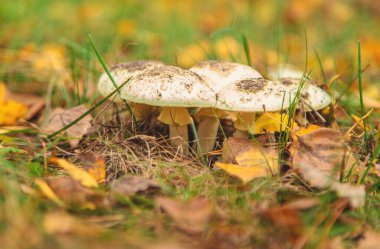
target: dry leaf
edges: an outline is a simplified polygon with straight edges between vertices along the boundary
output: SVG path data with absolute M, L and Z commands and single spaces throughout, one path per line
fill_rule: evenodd
M 273 174 L 277 174 L 279 169 L 278 156 L 278 152 L 273 149 L 265 149 L 253 142 L 247 139 L 235 138 L 229 138 L 225 143 L 223 147 L 223 157 L 222 155 L 223 162 L 216 162 L 215 165 L 225 171 L 229 174 L 238 178 L 245 184 L 256 178 L 269 176 Z
M 83 186 L 90 187 L 98 187 L 98 185 L 96 181 L 89 173 L 82 169 L 70 163 L 63 159 L 55 158 L 51 158 L 49 161 L 66 170 L 69 175 L 74 179 L 80 182 Z
M 45 98 L 40 96 L 28 94 L 20 94 L 10 93 L 12 94 L 8 94 L 8 98 L 18 102 L 22 104 L 28 108 L 28 109 L 26 113 L 23 117 L 25 120 L 29 120 L 34 117 L 39 113 L 42 111 L 45 106 Z
M 346 198 L 349 200 L 351 207 L 355 208 L 363 206 L 365 201 L 365 190 L 364 186 L 356 186 L 346 183 L 341 183 L 338 181 L 340 168 L 346 161 L 346 152 L 349 150 L 345 143 L 342 132 L 335 130 L 326 128 L 322 128 L 297 138 L 299 139 L 294 142 L 293 167 L 300 172 L 304 179 L 312 186 L 320 188 L 329 188 L 337 193 L 341 197 Z
M 162 208 L 175 222 L 177 227 L 186 232 L 193 234 L 197 234 L 203 232 L 208 224 L 212 214 L 213 210 L 213 206 L 208 200 L 199 198 L 184 202 L 179 201 L 172 199 L 161 197 L 156 199 L 158 206 Z
M 278 153 L 278 151 L 274 149 L 270 149 L 262 148 L 259 146 L 255 144 L 256 145 L 252 147 L 248 150 L 244 152 L 240 153 L 236 156 L 236 160 L 238 164 L 238 165 L 248 167 L 261 167 L 265 168 L 268 172 L 269 173 L 273 174 L 277 174 L 279 170 Z
M 327 128 L 322 128 L 299 137 L 294 142 L 293 147 L 294 151 L 293 160 L 293 167 L 297 170 L 302 171 L 304 167 L 313 167 L 318 169 L 325 173 L 326 177 L 337 176 L 341 166 L 344 161 L 345 153 L 347 149 L 343 135 L 340 131 Z
M 44 196 L 53 201 L 59 205 L 62 206 L 64 205 L 62 201 L 60 199 L 53 191 L 50 187 L 44 180 L 40 179 L 36 179 L 35 182 L 35 183 L 41 191 Z
M 7 98 L 7 92 L 4 83 L 0 82 L 0 125 L 15 125 L 20 118 L 24 117 L 27 112 L 27 107 L 21 103 L 17 102 L 12 99 Z
M 82 167 L 99 183 L 103 183 L 105 180 L 106 174 L 105 161 L 102 155 L 100 155 L 90 152 L 83 152 L 85 153 L 80 153 L 78 154 L 78 158 L 80 159 Z
M 380 233 L 371 230 L 367 230 L 364 234 L 362 239 L 359 240 L 358 247 L 356 248 L 361 249 L 378 249 L 380 244 Z
M 266 132 L 272 132 L 270 133 L 278 132 L 286 130 L 286 128 L 288 124 L 289 116 L 286 114 L 275 113 L 271 113 L 265 112 L 255 121 L 255 127 L 253 134 L 258 134 Z M 291 127 L 293 128 L 297 127 L 297 124 L 293 121 Z
M 224 141 L 222 151 L 222 162 L 225 163 L 235 163 L 236 165 L 236 157 L 238 154 L 248 150 L 251 148 L 255 147 L 254 142 L 253 144 L 251 140 L 242 138 L 230 137 Z
M 54 109 L 52 113 L 47 117 L 47 122 L 42 125 L 41 131 L 49 134 L 57 131 L 69 124 L 80 116 L 88 110 L 84 105 L 80 105 L 69 109 L 58 108 Z M 87 115 L 77 123 L 71 127 L 66 130 L 67 137 L 73 138 L 69 140 L 70 145 L 73 147 L 77 146 L 79 142 L 79 139 L 83 137 L 83 135 L 87 134 L 88 130 L 91 126 L 91 120 L 92 120 L 91 116 Z
M 266 168 L 258 166 L 250 167 L 240 166 L 237 164 L 231 164 L 216 162 L 215 165 L 216 166 L 222 169 L 228 173 L 230 175 L 234 176 L 238 178 L 245 184 L 256 178 L 264 177 L 268 176 L 268 171 Z
M 62 201 L 69 206 L 83 208 L 87 209 L 106 208 L 110 208 L 110 203 L 109 199 L 105 196 L 81 185 L 79 182 L 69 177 L 64 176 L 62 177 L 50 177 L 45 179 L 46 183 L 54 194 Z
M 111 187 L 111 192 L 116 195 L 128 197 L 133 195 L 137 193 L 153 193 L 158 192 L 159 188 L 160 190 L 160 185 L 154 180 L 138 176 L 125 176 L 112 182 Z
M 46 214 L 43 218 L 42 224 L 46 233 L 51 234 L 72 234 L 79 235 L 94 236 L 98 235 L 99 230 L 94 226 L 88 226 L 88 224 L 74 216 L 62 211 L 51 212 Z

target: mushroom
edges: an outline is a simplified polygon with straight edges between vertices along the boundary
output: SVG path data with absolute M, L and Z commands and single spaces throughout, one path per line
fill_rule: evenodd
M 211 60 L 209 61 L 203 61 L 193 66 L 189 70 L 196 73 L 204 79 L 210 86 L 214 92 L 218 92 L 221 88 L 238 80 L 250 78 L 262 78 L 261 74 L 249 66 L 226 61 L 221 61 Z M 197 129 L 200 147 L 200 151 L 206 153 L 213 150 L 219 126 L 219 119 L 224 118 L 229 114 L 224 111 L 212 108 L 203 108 L 198 111 L 196 117 L 199 122 Z
M 255 129 L 255 116 L 257 112 L 274 111 L 279 111 L 288 108 L 293 100 L 295 99 L 300 80 L 272 81 L 264 79 L 247 79 L 243 80 L 239 80 L 223 88 L 217 93 L 218 97 L 218 101 L 216 108 L 235 112 L 236 118 L 234 125 L 236 129 L 234 136 L 247 138 L 249 134 L 253 134 Z M 320 88 L 306 82 L 305 86 L 301 89 L 301 99 L 305 98 L 312 108 L 319 109 L 328 105 L 331 101 L 331 99 L 327 93 Z
M 116 64 L 110 68 L 110 72 L 115 81 L 116 85 L 119 86 L 130 78 L 138 75 L 144 72 L 145 70 L 160 67 L 166 65 L 162 62 L 153 60 L 141 60 L 125 63 Z M 98 83 L 98 90 L 102 96 L 107 96 L 116 89 L 106 72 L 100 76 Z M 152 110 L 146 105 L 142 104 L 131 104 L 131 107 L 137 121 L 140 121 L 144 119 L 144 114 L 148 113 Z M 113 100 L 116 102 L 121 102 L 120 96 L 116 96 Z
M 121 90 L 121 97 L 130 102 L 162 107 L 158 120 L 169 125 L 169 134 L 172 145 L 181 148 L 184 154 L 188 154 L 188 150 L 184 149 L 188 144 L 188 132 L 187 125 L 193 122 L 187 108 L 192 107 L 211 107 L 215 105 L 216 101 L 215 94 L 204 80 L 196 74 L 188 70 L 173 66 L 161 66 L 161 67 L 149 69 L 131 79 L 129 83 Z

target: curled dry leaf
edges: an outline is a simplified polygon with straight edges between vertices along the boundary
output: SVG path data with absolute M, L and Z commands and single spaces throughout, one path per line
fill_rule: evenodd
M 168 198 L 160 197 L 156 199 L 157 205 L 163 209 L 175 222 L 176 226 L 182 230 L 188 233 L 194 234 L 198 234 L 204 231 L 210 220 L 213 212 L 213 205 L 208 200 L 199 198 L 184 202 L 183 202 Z
M 81 162 L 82 167 L 99 183 L 103 183 L 105 180 L 106 174 L 105 161 L 102 155 L 99 155 L 92 152 L 82 152 L 84 153 L 80 153 L 77 155 Z
M 56 158 L 52 158 L 49 160 L 52 164 L 53 163 L 67 171 L 68 174 L 74 179 L 80 182 L 83 186 L 90 187 L 98 187 L 96 180 L 92 177 L 93 176 L 84 170 L 74 165 L 63 159 Z
M 59 130 L 69 124 L 80 116 L 88 110 L 84 105 L 80 105 L 69 109 L 58 108 L 54 109 L 52 113 L 50 113 L 41 127 L 41 131 L 45 133 L 50 134 Z M 87 134 L 88 131 L 91 126 L 91 122 L 92 120 L 91 116 L 87 115 L 82 119 L 76 123 L 76 124 L 69 128 L 65 131 L 66 135 L 70 138 L 69 142 L 72 147 L 78 146 L 79 141 L 83 136 Z
M 160 185 L 154 180 L 138 176 L 125 176 L 121 178 L 113 181 L 111 185 L 111 191 L 113 195 L 120 196 L 128 197 L 138 193 L 154 193 L 159 191 L 160 187 Z
M 365 197 L 365 191 L 364 186 L 354 186 L 347 183 L 345 184 L 338 181 L 339 177 L 339 173 L 341 169 L 348 160 L 346 154 L 349 150 L 345 142 L 343 134 L 340 131 L 326 128 L 321 128 L 301 136 L 294 140 L 293 151 L 293 165 L 294 169 L 301 173 L 304 179 L 308 181 L 311 186 L 322 188 L 329 188 L 337 193 L 341 197 L 348 198 L 352 207 L 356 208 L 364 205 Z

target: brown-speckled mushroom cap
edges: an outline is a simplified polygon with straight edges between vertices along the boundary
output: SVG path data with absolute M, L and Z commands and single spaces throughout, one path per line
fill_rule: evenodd
M 291 78 L 283 78 L 279 80 L 283 85 L 290 89 L 287 91 L 290 92 L 294 95 L 297 91 L 301 83 L 303 83 L 301 98 L 301 102 L 306 102 L 305 110 L 310 111 L 310 107 L 315 110 L 319 110 L 327 106 L 331 103 L 331 97 L 322 89 L 314 84 L 314 82 L 310 80 Z
M 166 66 L 149 69 L 131 79 L 121 91 L 121 97 L 131 102 L 140 103 L 156 106 L 179 107 L 211 107 L 215 105 L 216 99 L 216 95 L 204 80 L 196 74 L 188 70 L 173 66 Z
M 125 63 L 116 64 L 110 68 L 110 72 L 114 79 L 117 86 L 123 83 L 131 77 L 134 77 L 139 74 L 148 69 L 155 68 L 165 65 L 163 62 L 152 60 L 141 60 Z M 103 73 L 99 79 L 98 84 L 98 90 L 102 96 L 106 96 L 115 90 L 115 87 L 106 73 Z
M 278 111 L 289 107 L 289 96 L 285 96 L 288 88 L 279 82 L 272 81 L 264 79 L 252 79 L 239 80 L 222 88 L 217 94 L 218 100 L 217 108 L 225 110 L 244 112 L 253 112 L 274 111 Z
M 225 86 L 238 80 L 241 80 L 249 78 L 262 78 L 261 74 L 251 67 L 246 65 L 225 61 L 210 60 L 200 62 L 189 69 L 191 71 L 196 73 L 204 79 L 210 86 L 214 91 L 218 91 Z

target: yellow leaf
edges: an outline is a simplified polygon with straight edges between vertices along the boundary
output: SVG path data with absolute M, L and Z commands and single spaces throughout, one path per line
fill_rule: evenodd
M 55 158 L 51 158 L 50 161 L 51 162 L 66 170 L 69 175 L 74 179 L 80 182 L 83 186 L 88 187 L 98 187 L 97 181 L 91 175 L 91 174 L 80 168 L 70 163 L 63 159 Z
M 41 179 L 35 179 L 35 183 L 44 195 L 49 199 L 53 201 L 59 205 L 62 206 L 64 205 L 62 201 L 60 199 L 53 191 L 45 181 Z
M 234 176 L 238 178 L 245 184 L 256 178 L 265 177 L 267 176 L 268 170 L 263 167 L 259 166 L 247 167 L 240 166 L 236 164 L 232 164 L 226 163 L 216 162 L 215 165 L 216 166 L 222 169 L 228 173 L 230 175 Z
M 241 166 L 246 167 L 259 167 L 263 168 L 269 173 L 275 174 L 278 173 L 279 164 L 278 163 L 278 153 L 275 149 L 271 150 L 261 148 L 258 146 L 254 146 L 248 150 L 237 155 L 236 158 L 237 163 Z
M 103 157 L 94 153 L 88 152 L 83 152 L 78 154 L 78 158 L 80 159 L 82 167 L 99 183 L 101 183 L 105 181 L 106 173 L 105 165 L 105 161 Z
M 299 136 L 303 136 L 319 129 L 323 127 L 321 127 L 316 125 L 310 124 L 306 127 L 299 127 L 295 132 L 295 134 Z
M 351 114 L 351 116 L 354 120 L 356 124 L 357 124 L 363 129 L 364 129 L 364 125 L 363 118 L 361 118 L 353 114 Z M 368 130 L 372 129 L 367 125 L 366 124 L 366 129 Z
M 17 123 L 18 119 L 24 116 L 27 112 L 27 107 L 24 105 L 20 103 L 13 100 L 7 100 L 6 97 L 6 88 L 4 84 L 0 82 L 0 125 L 13 125 Z
M 255 125 L 254 134 L 257 134 L 265 132 L 263 131 L 270 132 L 277 132 L 284 131 L 288 124 L 288 121 L 289 117 L 287 114 L 273 113 L 266 113 L 268 112 L 264 113 L 256 120 Z M 297 125 L 293 120 L 292 125 L 293 128 L 297 127 Z
M 206 57 L 207 53 L 209 53 L 210 47 L 209 43 L 205 41 L 201 41 L 201 42 L 194 44 L 192 44 L 186 47 L 178 53 L 177 58 L 178 64 L 182 67 L 187 68 L 192 66 L 198 62 L 203 60 L 207 58 Z

